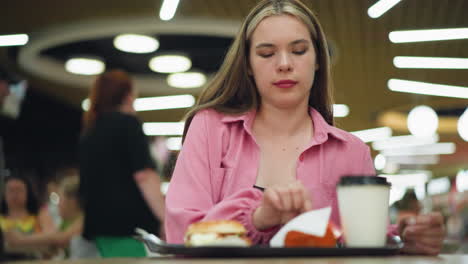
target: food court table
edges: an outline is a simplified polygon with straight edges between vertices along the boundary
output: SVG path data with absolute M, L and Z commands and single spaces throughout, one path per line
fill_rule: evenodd
M 240 259 L 198 259 L 188 258 L 184 259 L 176 258 L 146 258 L 142 259 L 126 258 L 94 259 L 90 259 L 54 261 L 30 261 L 4 262 L 8 264 L 189 264 L 200 264 L 204 263 L 213 264 L 400 264 L 404 263 L 413 264 L 423 264 L 442 263 L 457 264 L 468 263 L 468 255 L 441 255 L 436 257 L 418 256 L 407 256 L 400 255 L 388 257 L 334 257 L 318 258 L 314 257 L 310 258 L 290 258 Z

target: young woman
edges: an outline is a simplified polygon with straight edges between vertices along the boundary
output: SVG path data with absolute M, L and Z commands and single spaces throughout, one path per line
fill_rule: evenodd
M 41 231 L 41 226 L 38 217 L 39 208 L 33 192 L 27 180 L 20 177 L 8 177 L 5 182 L 5 190 L 4 197 L 1 202 L 0 213 L 0 227 L 5 232 L 14 230 L 26 234 L 33 234 Z
M 59 212 L 62 219 L 62 222 L 59 229 L 55 232 L 44 234 L 39 233 L 26 236 L 20 233 L 12 231 L 5 233 L 6 243 L 13 247 L 26 248 L 33 248 L 44 249 L 46 254 L 47 253 L 53 256 L 57 248 L 67 248 L 72 238 L 81 234 L 83 222 L 82 211 L 79 204 L 78 188 L 79 184 L 78 176 L 68 176 L 64 178 L 60 184 L 59 189 L 60 202 L 59 203 Z
M 169 243 L 182 243 L 187 225 L 201 220 L 232 219 L 239 221 L 247 228 L 249 237 L 256 243 L 267 243 L 282 224 L 299 214 L 314 208 L 332 206 L 332 221 L 339 224 L 335 186 L 342 175 L 375 175 L 369 148 L 360 140 L 352 135 L 333 126 L 330 66 L 326 39 L 316 16 L 298 0 L 262 0 L 247 16 L 218 73 L 202 93 L 196 106 L 188 115 L 185 127 L 184 144 L 179 156 L 171 182 L 166 202 L 166 232 Z M 415 226 L 402 230 L 407 252 L 435 254 L 439 252 L 443 236 L 443 226 L 441 215 L 429 215 L 415 221 Z
M 55 231 L 55 227 L 50 217 L 45 210 L 40 210 L 38 204 L 37 200 L 27 179 L 16 176 L 11 176 L 5 179 L 5 188 L 4 195 L 2 198 L 0 208 L 0 228 L 3 233 L 10 232 L 18 232 L 25 236 L 37 234 L 47 234 Z M 22 258 L 37 257 L 35 248 L 19 248 L 12 245 L 6 244 L 6 252 L 11 253 L 8 257 L 13 259 L 16 258 Z M 19 255 L 15 255 L 15 253 L 19 253 Z

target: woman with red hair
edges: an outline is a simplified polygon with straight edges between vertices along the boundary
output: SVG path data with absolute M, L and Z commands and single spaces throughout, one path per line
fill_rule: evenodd
M 90 108 L 84 117 L 84 130 L 80 145 L 80 170 L 81 180 L 80 189 L 85 217 L 83 235 L 86 239 L 96 241 L 102 257 L 108 253 L 116 257 L 115 253 L 104 252 L 100 246 L 119 241 L 128 245 L 132 244 L 136 247 L 131 238 L 136 226 L 157 234 L 164 218 L 164 203 L 163 196 L 160 190 L 160 179 L 155 169 L 155 165 L 150 155 L 148 143 L 140 122 L 136 117 L 133 103 L 137 93 L 128 74 L 122 71 L 115 70 L 104 73 L 97 78 L 90 92 Z M 140 253 L 127 253 L 123 252 L 116 252 L 125 256 L 136 256 Z

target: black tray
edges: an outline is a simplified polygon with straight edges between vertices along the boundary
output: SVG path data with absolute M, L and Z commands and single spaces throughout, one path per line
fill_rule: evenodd
M 344 247 L 330 248 L 315 248 L 311 247 L 291 248 L 272 247 L 266 246 L 236 247 L 213 247 L 209 246 L 205 247 L 188 247 L 178 244 L 157 244 L 150 240 L 140 237 L 137 238 L 146 244 L 150 251 L 162 254 L 167 254 L 188 257 L 219 258 L 243 258 L 247 257 L 251 258 L 256 257 L 311 257 L 334 256 L 386 256 L 398 254 L 402 246 L 401 242 L 390 242 L 386 247 L 372 248 L 348 248 Z

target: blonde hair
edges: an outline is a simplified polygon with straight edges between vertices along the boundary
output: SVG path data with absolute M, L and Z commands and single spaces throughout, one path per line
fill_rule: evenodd
M 267 17 L 285 14 L 294 16 L 305 24 L 309 30 L 317 55 L 318 67 L 309 97 L 309 106 L 314 107 L 330 125 L 333 125 L 332 90 L 330 67 L 330 60 L 325 35 L 317 18 L 313 12 L 299 0 L 262 0 L 252 9 L 245 19 L 218 72 L 201 93 L 195 106 L 187 113 L 184 131 L 184 139 L 194 115 L 200 110 L 211 108 L 226 114 L 240 114 L 259 107 L 260 99 L 253 77 L 248 74 L 249 64 L 249 48 L 252 35 L 259 23 Z

